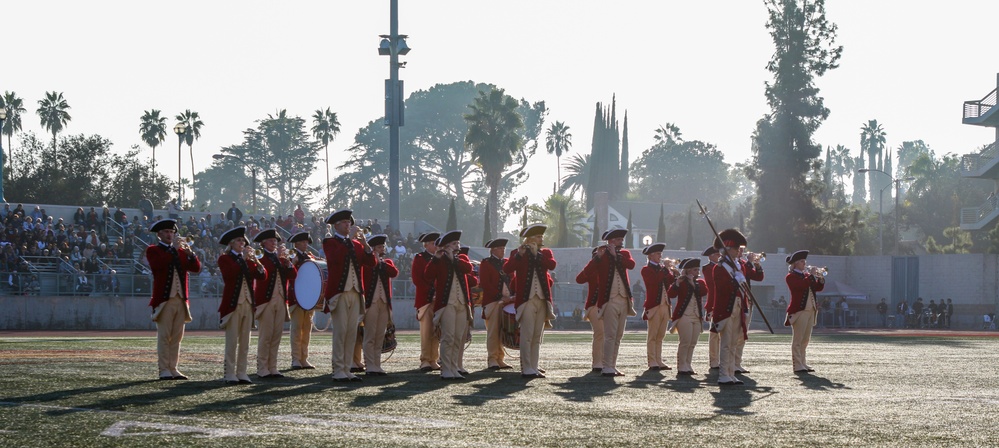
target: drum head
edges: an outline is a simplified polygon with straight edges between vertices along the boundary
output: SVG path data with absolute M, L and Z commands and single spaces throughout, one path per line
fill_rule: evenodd
M 325 283 L 327 271 L 325 267 L 314 261 L 308 261 L 299 266 L 297 277 L 295 280 L 295 287 L 296 297 L 299 304 L 303 309 L 308 310 L 313 309 L 317 304 L 324 293 Z
M 505 313 L 515 315 L 516 311 L 515 307 L 513 303 L 507 304 L 509 305 L 504 306 L 503 310 Z

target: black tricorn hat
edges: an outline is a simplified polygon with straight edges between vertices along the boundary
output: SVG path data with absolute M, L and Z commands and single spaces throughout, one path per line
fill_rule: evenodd
M 448 232 L 438 238 L 436 242 L 436 246 L 443 246 L 448 243 L 460 240 L 462 232 L 461 230 L 455 230 Z
M 460 246 L 459 250 L 459 254 L 468 255 L 470 248 L 469 246 Z
M 310 244 L 313 243 L 313 239 L 309 233 L 305 231 L 301 231 L 293 235 L 289 238 L 289 242 L 294 243 L 301 241 L 308 241 Z
M 379 234 L 377 235 L 373 235 L 367 238 L 367 242 L 369 246 L 373 247 L 386 244 L 387 236 L 386 234 Z
M 809 253 L 809 250 L 799 250 L 787 256 L 785 260 L 787 264 L 792 264 L 797 261 L 806 259 Z
M 666 247 L 665 243 L 655 243 L 651 245 L 646 247 L 642 251 L 643 254 L 648 255 L 658 252 L 662 252 Z
M 526 238 L 541 235 L 545 233 L 547 226 L 543 224 L 532 224 L 527 227 L 521 231 L 520 235 L 522 238 Z
M 508 243 L 508 239 L 504 238 L 496 238 L 486 242 L 485 247 L 490 249 L 498 247 L 505 247 Z
M 688 258 L 681 261 L 679 265 L 679 269 L 683 269 L 700 268 L 700 258 Z
M 601 239 L 605 241 L 608 241 L 615 238 L 622 238 L 626 236 L 628 232 L 626 229 L 613 229 L 604 232 Z
M 727 229 L 720 232 L 714 243 L 714 247 L 718 249 L 725 248 L 736 248 L 747 245 L 747 238 L 737 229 Z
M 236 227 L 222 234 L 219 239 L 219 244 L 223 245 L 227 245 L 233 240 L 237 238 L 241 238 L 248 242 L 245 237 L 246 227 L 240 226 L 241 227 Z
M 718 249 L 713 246 L 708 246 L 701 254 L 701 256 L 708 256 L 719 253 Z
M 262 242 L 267 239 L 274 238 L 279 242 L 283 241 L 282 240 L 281 236 L 277 233 L 276 229 L 267 229 L 260 232 L 255 236 L 253 241 L 258 243 Z
M 164 219 L 156 222 L 151 225 L 149 231 L 153 233 L 157 232 L 161 230 L 171 230 L 178 231 L 176 220 L 170 219 Z
M 351 226 L 355 224 L 354 218 L 352 216 L 352 209 L 342 209 L 335 212 L 328 217 L 325 222 L 329 224 L 334 224 L 340 221 L 349 219 Z
M 431 242 L 435 242 L 439 238 L 441 234 L 437 232 L 428 232 L 422 234 L 418 237 L 418 241 L 422 243 Z

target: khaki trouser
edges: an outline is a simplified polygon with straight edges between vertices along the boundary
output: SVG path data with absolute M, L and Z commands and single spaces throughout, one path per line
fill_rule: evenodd
M 364 369 L 365 367 L 363 360 L 363 345 L 364 337 L 355 337 L 355 343 L 351 363 L 351 369 L 357 368 Z M 365 327 L 364 334 L 365 336 L 367 334 L 367 330 Z M 361 320 L 363 320 L 363 316 L 361 316 Z
M 253 319 L 253 313 L 252 306 L 248 303 L 241 301 L 230 315 L 225 328 L 224 380 L 234 381 L 239 376 L 245 377 L 247 369 L 248 347 Z
M 422 310 L 422 315 L 419 319 L 420 327 L 421 351 L 420 358 L 420 367 L 430 367 L 434 369 L 440 368 L 439 361 L 440 360 L 439 341 L 436 335 L 433 317 L 432 305 L 428 304 L 418 310 L 418 315 Z
M 604 325 L 602 318 L 598 314 L 598 307 L 592 306 L 586 310 L 586 317 L 590 324 L 593 332 L 593 336 L 591 346 L 591 357 L 592 361 L 591 368 L 598 368 L 602 369 L 603 365 Z
M 465 342 L 466 333 L 468 329 L 468 307 L 459 300 L 451 300 L 444 308 L 440 310 L 441 316 L 439 321 L 441 330 L 440 343 L 440 356 L 441 376 L 447 378 L 454 378 L 460 376 L 462 349 Z
M 745 337 L 740 337 L 736 345 L 736 349 L 734 353 L 735 357 L 735 368 L 741 370 L 745 370 L 742 364 L 745 345 L 747 341 Z M 758 311 L 751 305 L 748 307 L 749 311 L 746 316 L 746 328 L 749 329 L 752 321 L 753 312 Z
M 695 316 L 684 315 L 674 324 L 679 337 L 677 356 L 677 370 L 683 372 L 692 372 L 692 356 L 702 329 L 702 324 L 700 319 Z
M 741 324 L 741 303 L 737 300 L 733 307 L 731 316 L 723 321 L 722 327 L 719 333 L 719 353 L 720 357 L 718 382 L 723 382 L 736 381 L 735 374 L 736 351 L 739 341 L 744 339 Z
M 647 359 L 648 367 L 667 367 L 662 358 L 662 348 L 670 316 L 670 310 L 667 303 L 663 303 L 650 309 L 647 315 L 648 320 L 647 345 Z
M 710 332 L 709 335 L 709 367 L 714 368 L 718 368 L 720 363 L 719 356 L 719 351 L 720 339 L 718 333 Z
M 505 354 L 501 339 L 501 331 L 503 307 L 499 301 L 495 301 L 486 305 L 484 309 L 486 333 L 487 367 L 499 367 L 507 365 L 504 361 Z
M 174 376 L 178 375 L 179 352 L 185 329 L 186 311 L 186 304 L 182 297 L 175 296 L 168 299 L 156 320 L 157 332 L 157 344 L 158 368 L 160 376 Z
M 812 330 L 816 322 L 816 313 L 814 309 L 810 310 L 799 311 L 791 316 L 792 340 L 792 363 L 794 371 L 803 370 L 810 368 L 807 364 L 806 355 L 806 348 L 809 343 Z
M 361 295 L 355 291 L 347 291 L 330 298 L 336 302 L 331 312 L 332 330 L 332 357 L 333 377 L 338 379 L 354 377 L 350 372 L 350 368 L 356 343 L 357 329 L 361 309 L 363 305 Z
M 627 298 L 623 296 L 617 296 L 610 299 L 603 307 L 602 318 L 604 325 L 603 364 L 603 373 L 613 373 L 617 371 L 616 366 L 620 345 L 623 335 L 625 329 L 628 312 L 629 302 Z
M 284 325 L 284 319 L 287 313 L 284 302 L 280 298 L 274 297 L 269 301 L 259 306 L 256 311 L 258 326 L 257 375 L 260 377 L 280 373 L 277 366 L 278 352 Z
M 311 337 L 312 325 L 314 310 L 306 310 L 296 305 L 291 308 L 291 318 L 290 333 L 291 347 L 292 367 L 306 367 L 312 364 L 308 363 L 309 345 Z
M 545 323 L 548 311 L 547 302 L 543 297 L 535 295 L 520 306 L 524 308 L 520 313 L 519 325 L 520 329 L 520 353 L 522 374 L 532 375 L 540 373 L 539 368 L 540 347 L 542 342 Z
M 366 311 L 364 317 L 364 326 L 363 355 L 365 368 L 369 372 L 383 372 L 381 365 L 381 350 L 384 342 L 386 330 L 388 326 L 390 311 L 386 302 L 379 300 L 374 300 L 371 305 Z

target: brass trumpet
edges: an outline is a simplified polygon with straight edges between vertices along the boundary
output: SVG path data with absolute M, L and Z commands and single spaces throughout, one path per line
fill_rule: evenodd
M 750 257 L 755 255 L 756 257 L 756 262 L 759 263 L 765 262 L 766 258 L 766 252 L 755 253 L 751 252 L 747 252 L 746 254 L 747 262 Z
M 820 267 L 814 266 L 806 266 L 806 270 L 814 275 L 818 275 L 823 277 L 827 276 L 828 272 L 828 268 L 825 266 Z

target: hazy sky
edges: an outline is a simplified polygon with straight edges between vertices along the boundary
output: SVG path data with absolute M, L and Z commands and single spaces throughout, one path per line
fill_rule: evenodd
M 378 35 L 389 33 L 389 1 L 86 1 L 5 2 L 1 8 L 4 41 L 0 45 L 0 91 L 15 90 L 26 102 L 25 130 L 44 133 L 34 112 L 45 91 L 62 91 L 72 108 L 67 134 L 100 134 L 111 139 L 120 153 L 139 143 L 139 118 L 145 109 L 159 109 L 171 117 L 187 108 L 200 112 L 205 125 L 194 147 L 196 169 L 203 170 L 220 147 L 241 143 L 243 130 L 282 107 L 307 119 L 315 109 L 329 107 L 338 113 L 343 132 L 331 146 L 331 169 L 340 163 L 357 130 L 382 115 L 383 80 L 388 77 L 388 58 L 377 55 Z M 767 111 L 762 85 L 772 77 L 764 68 L 774 49 L 765 25 L 767 13 L 762 0 L 682 1 L 508 0 L 504 1 L 400 0 L 400 33 L 410 35 L 406 68 L 400 71 L 408 93 L 442 83 L 468 80 L 497 84 L 514 97 L 547 101 L 550 123 L 561 119 L 572 129 L 575 152 L 588 152 L 595 102 L 609 102 L 616 93 L 619 114 L 628 111 L 632 161 L 653 143 L 653 130 L 668 121 L 679 125 L 684 138 L 714 142 L 732 164 L 750 158 L 750 136 L 758 119 Z M 892 148 L 907 140 L 923 139 L 938 153 L 966 153 L 994 140 L 994 131 L 960 124 L 962 102 L 979 99 L 995 88 L 999 66 L 992 32 L 999 9 L 996 0 L 975 0 L 934 3 L 874 0 L 827 2 L 827 17 L 839 26 L 838 43 L 845 47 L 840 66 L 816 82 L 832 113 L 815 137 L 823 145 L 843 144 L 857 152 L 860 127 L 872 118 L 882 123 Z M 518 193 L 549 192 L 555 179 L 555 159 L 542 151 L 532 162 L 530 181 Z M 171 178 L 177 178 L 176 135 L 157 150 L 158 169 Z M 184 149 L 183 175 L 190 178 L 190 163 Z M 322 161 L 312 178 L 322 183 Z M 530 193 L 530 202 L 542 202 L 542 194 Z

